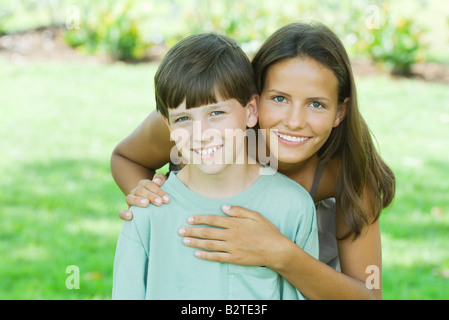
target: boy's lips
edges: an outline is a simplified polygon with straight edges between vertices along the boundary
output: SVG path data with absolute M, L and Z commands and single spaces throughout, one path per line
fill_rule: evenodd
M 288 133 L 284 133 L 278 132 L 275 131 L 275 133 L 278 137 L 280 141 L 286 144 L 293 145 L 299 145 L 304 143 L 308 141 L 311 137 L 296 135 Z
M 202 158 L 211 158 L 214 156 L 217 151 L 221 150 L 223 146 L 221 145 L 217 146 L 214 146 L 205 148 L 197 149 L 192 149 L 192 151 Z

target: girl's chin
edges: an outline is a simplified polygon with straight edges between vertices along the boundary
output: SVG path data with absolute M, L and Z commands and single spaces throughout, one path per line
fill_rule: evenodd
M 292 150 L 279 150 L 279 152 L 276 158 L 277 158 L 278 162 L 280 165 L 284 164 L 288 165 L 301 163 L 308 159 L 313 155 L 309 154 L 305 154 L 302 152 L 295 152 Z

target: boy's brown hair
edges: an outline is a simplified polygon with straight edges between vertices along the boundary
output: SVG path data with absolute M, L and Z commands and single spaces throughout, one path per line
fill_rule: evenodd
M 213 33 L 204 33 L 190 36 L 180 41 L 168 51 L 161 63 L 155 75 L 154 81 L 155 85 L 156 109 L 168 119 L 168 109 L 176 108 L 186 99 L 186 109 L 217 102 L 217 95 L 223 99 L 236 99 L 242 106 L 246 105 L 257 92 L 251 63 L 246 55 L 235 41 L 225 36 Z

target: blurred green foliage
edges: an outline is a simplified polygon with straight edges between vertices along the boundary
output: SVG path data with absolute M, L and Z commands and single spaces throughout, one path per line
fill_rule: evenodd
M 389 14 L 388 6 L 384 5 L 381 10 L 380 15 L 381 19 L 377 21 L 378 25 L 374 26 L 370 31 L 366 37 L 361 39 L 358 45 L 362 48 L 362 52 L 366 52 L 373 60 L 385 66 L 392 74 L 399 75 L 406 75 L 410 74 L 412 65 L 418 61 L 420 50 L 422 53 L 425 46 L 421 39 L 422 31 L 416 24 L 413 19 L 404 17 L 398 18 Z
M 125 3 L 118 3 L 112 11 L 105 8 L 98 10 L 87 19 L 83 28 L 78 28 L 74 27 L 66 31 L 64 38 L 69 45 L 83 49 L 90 53 L 94 53 L 98 51 L 105 51 L 114 59 L 126 61 L 135 61 L 145 58 L 146 50 L 149 46 L 149 43 L 145 42 L 141 33 L 138 21 L 134 18 L 129 13 L 136 1 L 129 1 Z
M 79 0 L 75 4 L 69 0 L 24 0 L 19 2 L 11 0 L 3 0 L 0 6 L 0 31 L 46 25 L 56 25 L 65 26 L 65 39 L 68 44 L 90 53 L 105 52 L 115 59 L 122 60 L 142 60 L 148 57 L 150 49 L 154 46 L 170 47 L 183 38 L 191 34 L 211 31 L 224 34 L 239 41 L 246 52 L 250 55 L 257 51 L 263 41 L 276 30 L 290 22 L 315 20 L 326 24 L 341 38 L 351 55 L 365 56 L 388 67 L 392 72 L 401 74 L 408 73 L 412 64 L 429 56 L 429 41 L 434 48 L 430 53 L 431 59 L 442 59 L 447 63 L 448 59 L 441 49 L 449 49 L 449 38 L 440 35 L 449 20 L 449 10 L 444 0 L 424 0 L 418 1 L 392 0 L 361 0 L 357 1 L 343 0 L 308 1 L 285 0 L 281 2 L 253 0 L 225 1 L 193 0 L 99 0 L 95 1 Z M 76 7 L 79 11 L 79 26 L 75 28 L 68 28 L 68 7 Z

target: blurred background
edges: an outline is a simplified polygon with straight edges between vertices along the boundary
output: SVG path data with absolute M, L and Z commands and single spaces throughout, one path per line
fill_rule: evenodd
M 190 34 L 207 31 L 223 33 L 237 40 L 250 58 L 270 34 L 289 22 L 317 20 L 329 26 L 343 41 L 351 57 L 358 87 L 361 110 L 377 141 L 381 154 L 398 176 L 395 202 L 381 214 L 383 254 L 383 290 L 385 299 L 449 299 L 449 142 L 449 3 L 445 0 L 381 0 L 264 1 L 258 0 L 216 1 L 196 0 L 132 1 L 0 0 L 0 299 L 110 299 L 112 287 L 112 270 L 116 241 L 123 222 L 118 218 L 119 210 L 126 208 L 125 198 L 113 181 L 109 166 L 110 155 L 115 145 L 135 128 L 154 108 L 153 76 L 160 60 L 168 48 Z

